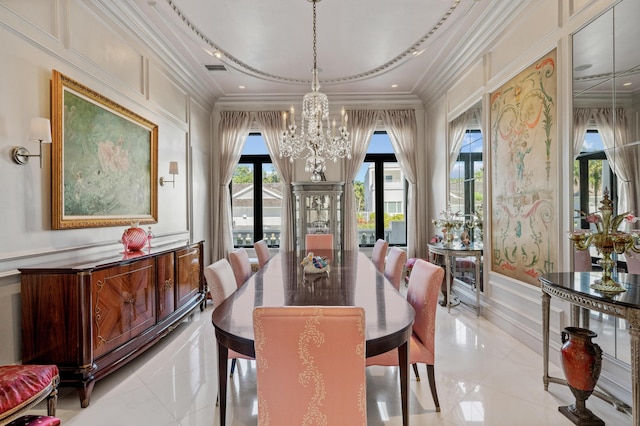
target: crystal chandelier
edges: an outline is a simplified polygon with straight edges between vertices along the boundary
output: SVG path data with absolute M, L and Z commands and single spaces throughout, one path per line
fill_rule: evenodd
M 279 143 L 280 158 L 288 157 L 292 163 L 295 159 L 306 158 L 305 171 L 312 173 L 311 181 L 318 181 L 323 180 L 326 167 L 325 161 L 329 159 L 335 162 L 339 158 L 351 158 L 351 144 L 350 137 L 347 127 L 347 115 L 342 108 L 341 121 L 336 133 L 336 123 L 335 118 L 330 126 L 329 113 L 329 105 L 327 96 L 319 91 L 316 40 L 316 4 L 321 0 L 307 0 L 313 3 L 313 50 L 312 91 L 303 96 L 302 111 L 299 133 L 295 121 L 295 111 L 292 106 L 289 116 L 285 111 L 283 115 L 283 129 Z

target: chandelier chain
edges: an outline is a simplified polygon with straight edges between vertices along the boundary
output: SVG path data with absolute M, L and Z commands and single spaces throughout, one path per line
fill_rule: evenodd
M 316 36 L 317 32 L 316 31 L 316 7 L 317 1 L 314 0 L 313 3 L 313 69 L 317 69 L 317 55 Z

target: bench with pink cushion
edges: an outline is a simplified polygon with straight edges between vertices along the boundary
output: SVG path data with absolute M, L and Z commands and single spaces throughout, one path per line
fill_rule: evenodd
M 5 365 L 0 367 L 0 425 L 32 425 L 53 426 L 61 424 L 59 419 L 55 418 L 59 379 L 58 367 L 54 365 Z M 47 398 L 47 416 L 23 415 L 26 411 Z

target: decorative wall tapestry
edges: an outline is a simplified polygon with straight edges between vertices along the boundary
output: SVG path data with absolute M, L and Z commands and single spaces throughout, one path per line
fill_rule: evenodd
M 492 94 L 490 99 L 492 166 L 492 270 L 519 280 L 539 286 L 538 275 L 554 271 L 557 264 L 559 241 L 557 211 L 557 139 L 556 118 L 557 80 L 555 71 L 556 49 L 525 70 Z
M 157 152 L 158 126 L 142 117 L 54 70 L 52 76 L 52 229 L 58 229 L 129 225 L 133 222 L 157 223 Z

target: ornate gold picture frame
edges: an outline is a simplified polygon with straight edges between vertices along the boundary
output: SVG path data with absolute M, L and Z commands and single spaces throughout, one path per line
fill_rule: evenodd
M 133 221 L 144 224 L 157 222 L 157 160 L 158 126 L 144 118 L 54 70 L 52 71 L 52 229 L 61 229 L 130 225 Z

